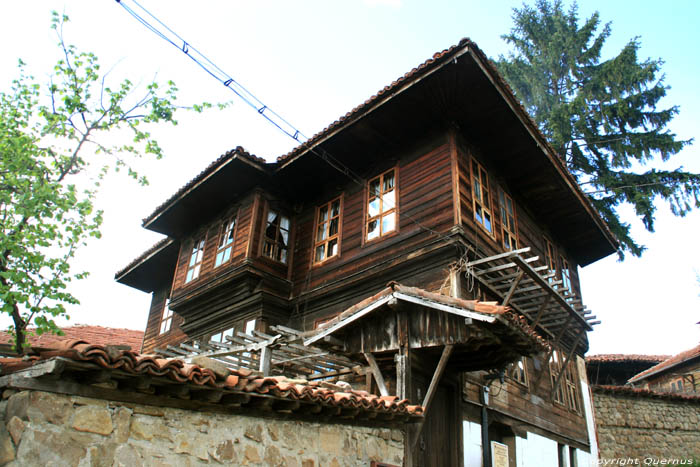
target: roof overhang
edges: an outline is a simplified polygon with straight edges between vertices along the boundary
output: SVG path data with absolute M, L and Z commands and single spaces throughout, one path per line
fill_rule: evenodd
M 115 280 L 123 284 L 148 293 L 170 284 L 174 273 L 179 252 L 179 242 L 171 238 L 167 238 L 155 245 L 133 261 L 126 267 L 115 275 Z
M 590 202 L 489 60 L 473 42 L 464 39 L 459 45 L 439 54 L 410 72 L 279 160 L 278 174 L 286 174 L 285 180 L 294 180 L 299 186 L 310 185 L 320 167 L 328 165 L 312 151 L 327 151 L 352 170 L 361 174 L 378 158 L 400 151 L 407 138 L 439 132 L 454 127 L 478 148 L 485 152 L 516 198 L 529 207 L 539 223 L 546 225 L 579 265 L 585 266 L 616 251 L 618 242 Z M 541 205 L 542 209 L 531 209 Z
M 229 206 L 255 187 L 269 181 L 270 172 L 266 163 L 244 152 L 240 147 L 221 157 L 186 185 L 144 220 L 142 227 L 177 238 L 187 235 L 194 226 L 199 226 L 222 210 Z

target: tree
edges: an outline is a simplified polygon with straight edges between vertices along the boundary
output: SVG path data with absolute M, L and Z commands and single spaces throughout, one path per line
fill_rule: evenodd
M 665 162 L 693 140 L 679 140 L 666 126 L 678 113 L 679 107 L 657 108 L 668 88 L 661 73 L 662 61 L 649 59 L 639 62 L 638 55 L 640 41 L 636 36 L 615 56 L 606 60 L 601 60 L 601 50 L 611 31 L 610 22 L 602 26 L 597 11 L 580 26 L 576 3 L 565 13 L 561 0 L 537 0 L 534 7 L 526 6 L 513 10 L 514 25 L 510 33 L 501 37 L 515 48 L 507 57 L 501 56 L 497 62 L 498 68 L 535 121 L 621 243 L 620 259 L 626 251 L 639 257 L 645 249 L 630 236 L 630 225 L 620 219 L 616 208 L 625 203 L 631 204 L 647 229 L 653 232 L 657 197 L 667 201 L 673 213 L 682 216 L 694 207 L 700 206 L 700 175 L 686 172 L 679 168 L 674 170 L 644 169 L 647 165 L 660 159 Z
M 170 81 L 163 92 L 155 82 L 141 90 L 143 97 L 134 97 L 137 88 L 127 79 L 111 88 L 105 75 L 100 75 L 100 67 L 95 54 L 79 51 L 64 41 L 63 26 L 68 19 L 53 12 L 52 28 L 56 30 L 62 57 L 55 66 L 49 83 L 42 86 L 24 72 L 24 62 L 19 63 L 20 77 L 13 81 L 10 91 L 0 93 L 0 310 L 12 317 L 16 348 L 20 353 L 25 350 L 27 327 L 32 324 L 37 335 L 48 331 L 60 333 L 54 318 L 67 315 L 65 305 L 79 302 L 67 289 L 71 281 L 86 278 L 87 272 L 72 272 L 70 263 L 76 252 L 90 237 L 99 237 L 102 212 L 94 209 L 93 201 L 101 180 L 110 169 L 124 169 L 142 184 L 148 183 L 130 165 L 128 156 L 137 157 L 144 155 L 162 157 L 161 147 L 144 127 L 159 122 L 177 124 L 174 119 L 176 86 Z

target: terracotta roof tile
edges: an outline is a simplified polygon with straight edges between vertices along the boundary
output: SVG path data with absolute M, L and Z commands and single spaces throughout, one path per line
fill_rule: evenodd
M 638 362 L 659 363 L 669 358 L 669 355 L 655 355 L 633 354 L 597 354 L 597 355 L 586 356 L 586 363 L 631 362 Z
M 47 333 L 40 335 L 29 335 L 28 339 L 32 347 L 45 349 L 60 346 L 64 341 L 79 340 L 88 341 L 98 345 L 110 345 L 114 346 L 121 345 L 127 346 L 133 350 L 137 350 L 141 348 L 144 332 L 139 330 L 106 327 L 93 325 L 75 325 L 61 328 L 64 334 L 63 336 Z M 0 331 L 0 344 L 11 344 L 11 337 L 8 332 Z M 33 331 L 30 327 L 29 331 Z
M 152 355 L 141 355 L 132 351 L 121 350 L 108 346 L 90 344 L 79 340 L 62 342 L 56 349 L 40 352 L 38 356 L 21 359 L 16 358 L 0 360 L 0 374 L 10 374 L 51 359 L 59 357 L 77 362 L 90 363 L 107 370 L 115 370 L 136 376 L 148 375 L 168 378 L 175 384 L 190 384 L 225 390 L 229 392 L 248 393 L 254 395 L 266 395 L 314 404 L 328 405 L 341 408 L 357 408 L 369 411 L 412 416 L 422 416 L 423 408 L 418 405 L 411 405 L 408 400 L 400 400 L 395 397 L 381 397 L 362 391 L 345 388 L 338 390 L 332 389 L 322 382 L 305 382 L 289 379 L 283 376 L 264 377 L 247 370 L 231 370 L 231 374 L 224 378 L 218 377 L 212 370 L 175 359 L 165 359 Z
M 700 395 L 665 392 L 661 392 L 627 386 L 595 385 L 591 387 L 594 393 L 601 393 L 616 394 L 639 397 L 646 397 L 660 399 L 677 400 L 700 403 Z
M 628 382 L 631 383 L 637 382 L 646 378 L 654 374 L 656 374 L 681 364 L 689 360 L 700 356 L 700 345 L 673 356 L 650 368 L 632 377 Z

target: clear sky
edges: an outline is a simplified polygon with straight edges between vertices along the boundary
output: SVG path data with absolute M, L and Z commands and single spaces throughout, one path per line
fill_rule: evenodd
M 141 0 L 143 5 L 216 64 L 307 135 L 314 134 L 435 53 L 469 36 L 492 58 L 509 51 L 500 36 L 511 29 L 511 10 L 522 2 L 376 0 L 320 1 L 210 1 L 194 2 Z M 144 84 L 153 79 L 176 81 L 183 103 L 233 101 L 230 109 L 203 114 L 181 114 L 176 129 L 160 128 L 155 131 L 167 155 L 163 160 L 138 164 L 152 182 L 146 189 L 121 176 L 111 177 L 97 203 L 107 211 L 102 237 L 80 253 L 75 267 L 91 271 L 91 277 L 73 289 L 83 304 L 71 310 L 71 322 L 143 329 L 151 296 L 113 282 L 114 273 L 161 238 L 140 228 L 141 219 L 222 153 L 238 145 L 270 161 L 296 145 L 179 52 L 141 26 L 113 0 L 4 2 L 0 19 L 0 41 L 3 45 L 0 86 L 4 90 L 17 75 L 16 62 L 21 57 L 38 80 L 46 82 L 59 53 L 49 27 L 52 8 L 72 18 L 64 30 L 68 42 L 97 55 L 113 83 L 124 77 Z M 628 210 L 623 218 L 633 225 L 634 236 L 649 248 L 641 259 L 609 257 L 581 270 L 584 303 L 603 321 L 590 336 L 591 353 L 675 353 L 697 345 L 700 335 L 700 288 L 698 284 L 700 212 L 678 219 L 661 205 L 654 234 L 648 234 Z M 642 40 L 641 57 L 663 58 L 666 83 L 672 87 L 662 106 L 681 105 L 681 112 L 669 128 L 683 139 L 696 138 L 700 124 L 700 98 L 697 91 L 700 2 L 675 0 L 664 4 L 651 0 L 582 1 L 578 12 L 583 19 L 598 10 L 603 21 L 612 21 L 612 34 L 603 53 L 610 57 L 636 35 Z M 700 141 L 662 166 L 700 172 Z

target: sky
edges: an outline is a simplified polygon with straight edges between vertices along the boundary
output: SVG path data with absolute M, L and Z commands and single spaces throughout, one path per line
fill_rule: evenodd
M 204 1 L 200 2 L 141 0 L 142 5 L 267 105 L 309 137 L 436 53 L 469 36 L 490 58 L 509 53 L 509 46 L 499 37 L 512 27 L 512 8 L 522 6 L 522 2 L 376 0 L 318 1 Z M 238 145 L 270 162 L 297 144 L 277 130 L 184 55 L 139 24 L 115 0 L 35 0 L 31 2 L 4 2 L 0 19 L 0 41 L 4 46 L 0 67 L 0 89 L 6 90 L 17 74 L 17 59 L 22 58 L 38 81 L 47 82 L 59 54 L 54 33 L 49 28 L 52 9 L 67 14 L 71 20 L 63 29 L 67 42 L 98 55 L 108 82 L 117 83 L 125 77 L 144 86 L 152 80 L 177 82 L 182 106 L 198 102 L 232 102 L 228 109 L 200 114 L 178 113 L 178 127 L 159 127 L 153 130 L 166 155 L 162 161 L 136 161 L 137 168 L 150 179 L 150 186 L 142 187 L 118 173 L 108 179 L 96 203 L 106 212 L 101 238 L 79 252 L 74 269 L 91 271 L 89 278 L 72 286 L 82 305 L 69 309 L 70 321 L 58 324 L 85 324 L 144 329 L 151 296 L 114 282 L 114 274 L 162 237 L 141 228 L 141 220 L 221 154 Z M 660 203 L 654 234 L 647 233 L 630 209 L 623 209 L 623 219 L 632 225 L 633 236 L 648 249 L 641 258 L 628 257 L 621 263 L 612 255 L 580 270 L 584 304 L 602 321 L 590 335 L 590 354 L 609 353 L 674 354 L 697 345 L 700 337 L 700 250 L 697 246 L 700 229 L 700 211 L 679 219 Z M 696 23 L 700 15 L 700 2 L 676 0 L 663 5 L 651 0 L 581 1 L 579 16 L 584 19 L 599 10 L 603 22 L 612 22 L 612 33 L 603 51 L 604 58 L 614 55 L 633 37 L 640 37 L 640 58 L 662 58 L 666 84 L 672 86 L 661 106 L 680 105 L 680 113 L 668 128 L 682 139 L 697 138 L 700 125 L 700 99 L 695 82 L 700 70 L 696 47 L 700 40 Z M 700 172 L 700 140 L 659 166 Z M 3 316 L 0 325 L 10 324 Z

